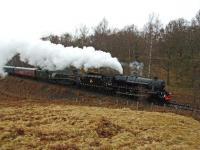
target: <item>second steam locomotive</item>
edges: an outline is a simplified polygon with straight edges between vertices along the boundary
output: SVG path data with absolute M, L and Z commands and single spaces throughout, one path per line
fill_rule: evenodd
M 4 69 L 8 74 L 31 78 L 39 80 L 47 81 L 48 82 L 69 85 L 73 85 L 78 87 L 82 87 L 101 91 L 105 91 L 109 93 L 129 96 L 136 97 L 145 97 L 148 101 L 161 104 L 168 103 L 171 101 L 171 96 L 165 89 L 165 82 L 162 80 L 145 78 L 137 76 L 114 75 L 105 75 L 97 73 L 81 73 L 81 71 L 76 69 L 68 68 L 63 71 L 53 71 L 43 70 L 36 68 L 15 67 L 11 66 L 4 66 Z

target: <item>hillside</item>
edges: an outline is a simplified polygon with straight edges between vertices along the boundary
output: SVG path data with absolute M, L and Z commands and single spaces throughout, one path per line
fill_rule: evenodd
M 78 92 L 79 98 L 84 101 L 89 101 L 91 106 L 80 106 L 83 104 L 75 105 L 69 102 L 76 100 L 77 90 L 56 85 L 50 85 L 46 83 L 40 83 L 36 81 L 26 80 L 13 77 L 8 77 L 0 82 L 0 149 L 70 149 L 74 150 L 83 149 L 200 149 L 200 123 L 192 118 L 182 116 L 171 113 L 164 113 L 140 111 L 133 111 L 128 108 L 116 109 L 120 107 L 112 106 L 113 108 L 98 107 L 94 107 L 93 101 L 104 99 L 104 101 L 109 100 L 106 105 L 111 107 L 110 103 L 114 98 L 108 96 L 96 95 L 87 92 L 81 91 Z
M 1 99 L 0 104 L 0 128 L 1 132 L 0 137 L 0 149 L 89 149 L 87 148 L 96 149 L 200 149 L 200 123 L 190 118 L 169 113 L 146 112 L 144 111 L 133 111 L 129 109 L 112 109 L 96 107 L 78 106 L 67 105 L 63 102 L 54 102 L 44 101 L 42 102 L 30 100 L 5 100 Z

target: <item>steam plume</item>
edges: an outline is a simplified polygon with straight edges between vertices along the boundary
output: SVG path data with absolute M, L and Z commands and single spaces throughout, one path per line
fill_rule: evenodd
M 100 50 L 96 50 L 92 47 L 84 47 L 83 49 L 75 47 L 65 47 L 59 44 L 58 45 L 50 43 L 49 41 L 35 40 L 20 40 L 14 39 L 10 40 L 6 39 L 0 39 L 0 76 L 5 75 L 4 71 L 3 70 L 3 66 L 14 56 L 19 53 L 20 55 L 20 59 L 25 62 L 29 63 L 29 64 L 34 66 L 38 66 L 44 69 L 53 70 L 60 70 L 65 68 L 66 67 L 73 66 L 77 68 L 81 68 L 83 67 L 84 69 L 93 68 L 108 67 L 118 71 L 119 73 L 123 73 L 123 71 L 122 67 L 117 58 L 113 58 L 110 53 L 107 53 Z

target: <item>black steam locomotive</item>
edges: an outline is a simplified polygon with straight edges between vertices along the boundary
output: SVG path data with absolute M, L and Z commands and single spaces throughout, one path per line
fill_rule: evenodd
M 81 73 L 81 71 L 73 68 L 69 68 L 64 70 L 65 71 L 53 71 L 43 70 L 36 68 L 12 67 L 14 66 L 4 66 L 4 69 L 8 74 L 31 78 L 45 81 L 53 83 L 57 83 L 67 85 L 73 85 L 78 87 L 82 87 L 101 91 L 105 91 L 109 93 L 124 95 L 134 97 L 145 97 L 146 100 L 156 103 L 169 103 L 171 100 L 171 96 L 165 89 L 165 82 L 162 80 L 145 78 L 136 76 L 114 75 L 105 75 L 97 73 Z

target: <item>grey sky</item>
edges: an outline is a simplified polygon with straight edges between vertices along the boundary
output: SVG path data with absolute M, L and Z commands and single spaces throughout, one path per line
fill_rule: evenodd
M 123 28 L 126 25 L 134 24 L 140 28 L 148 21 L 148 16 L 153 12 L 159 14 L 159 18 L 163 24 L 167 23 L 171 20 L 183 17 L 184 18 L 190 21 L 196 14 L 200 7 L 200 0 L 0 0 L 0 30 L 1 36 L 8 36 L 8 37 L 17 35 L 25 37 L 39 37 L 44 34 L 51 32 L 51 33 L 74 32 L 76 28 L 78 28 L 83 25 L 90 27 L 95 27 L 104 17 L 108 20 L 110 28 L 111 27 Z

